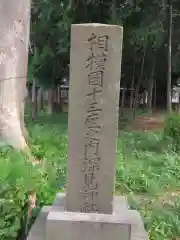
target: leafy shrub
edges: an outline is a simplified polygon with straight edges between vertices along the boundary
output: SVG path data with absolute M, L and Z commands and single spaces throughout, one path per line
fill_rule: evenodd
M 172 139 L 172 143 L 173 143 L 175 148 L 177 149 L 175 150 L 179 149 L 180 143 L 180 115 L 176 114 L 171 114 L 173 115 L 168 116 L 165 123 L 164 134 L 164 136 L 165 138 L 170 137 Z
M 26 235 L 30 225 L 32 216 L 28 215 L 29 203 L 28 199 L 32 192 L 37 193 L 37 204 L 35 214 L 42 205 L 51 203 L 55 195 L 56 190 L 56 173 L 52 174 L 54 170 L 51 164 L 43 162 L 39 164 L 33 164 L 32 161 L 29 161 L 27 156 L 19 152 L 17 152 L 11 149 L 1 149 L 0 152 L 0 240 L 18 240 L 22 239 Z

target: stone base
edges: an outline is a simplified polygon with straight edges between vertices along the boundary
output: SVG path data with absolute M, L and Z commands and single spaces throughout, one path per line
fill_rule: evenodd
M 114 207 L 114 211 L 112 215 L 105 214 L 85 213 L 65 212 L 65 194 L 58 194 L 55 202 L 52 207 L 44 207 L 41 212 L 39 216 L 32 227 L 27 240 L 77 240 L 81 239 L 92 240 L 90 239 L 99 240 L 118 240 L 147 240 L 148 236 L 144 229 L 143 222 L 138 212 L 133 210 L 129 210 L 125 197 L 115 196 L 113 205 Z

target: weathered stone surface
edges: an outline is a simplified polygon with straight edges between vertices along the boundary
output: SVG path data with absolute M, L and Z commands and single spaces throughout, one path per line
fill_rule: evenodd
M 46 223 L 47 217 L 51 208 L 51 207 L 46 206 L 48 207 L 44 207 L 36 220 L 28 236 L 27 240 L 45 240 L 46 238 L 45 239 Z
M 116 203 L 116 207 L 114 203 L 114 212 L 112 216 L 114 215 L 118 215 L 121 220 L 123 224 L 131 225 L 131 234 L 130 239 L 133 240 L 148 240 L 148 235 L 145 230 L 143 224 L 143 222 L 140 215 L 137 211 L 128 210 L 128 206 L 126 201 L 124 197 L 119 196 L 115 196 L 114 201 Z M 32 228 L 27 240 L 49 240 L 46 235 L 47 218 L 49 213 L 51 214 L 51 218 L 53 219 L 55 215 L 57 216 L 62 213 L 64 214 L 65 208 L 65 194 L 59 193 L 61 194 L 57 194 L 57 197 L 55 202 L 52 207 L 44 207 Z M 75 216 L 77 216 L 81 213 L 75 213 L 74 212 Z M 61 240 L 61 233 L 58 239 L 59 240 Z M 60 222 L 57 224 L 60 224 L 61 220 Z
M 112 213 L 112 206 L 114 186 L 115 171 L 117 124 L 118 117 L 119 97 L 121 61 L 123 32 L 123 28 L 115 25 L 95 24 L 79 24 L 72 25 L 71 38 L 70 75 L 69 110 L 69 129 L 68 144 L 69 148 L 68 155 L 68 175 L 67 198 L 67 203 L 66 207 L 67 211 L 79 212 L 96 212 L 109 214 Z
M 46 234 L 47 240 L 60 240 L 58 239 L 65 240 L 77 240 L 81 239 L 92 240 L 90 239 L 97 240 L 107 240 L 111 239 L 116 240 L 130 240 L 130 232 L 131 225 L 127 223 L 123 223 L 120 215 L 96 214 L 98 213 L 86 213 L 64 212 L 51 212 L 48 216 Z

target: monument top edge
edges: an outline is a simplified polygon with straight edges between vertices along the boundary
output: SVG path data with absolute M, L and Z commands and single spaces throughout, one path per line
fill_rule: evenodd
M 74 26 L 78 26 L 87 27 L 85 26 L 89 27 L 87 26 L 92 27 L 110 27 L 123 28 L 122 26 L 118 25 L 110 24 L 96 23 L 82 23 L 78 24 L 72 24 L 73 28 Z

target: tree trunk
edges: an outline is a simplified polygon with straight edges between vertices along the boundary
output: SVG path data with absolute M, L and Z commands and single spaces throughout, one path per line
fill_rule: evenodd
M 178 91 L 178 99 L 179 97 L 178 102 L 178 108 L 177 111 L 178 109 L 178 114 L 180 114 L 180 91 Z
M 156 84 L 156 79 L 154 79 L 154 96 L 153 100 L 154 98 L 153 105 L 154 110 L 156 107 L 156 97 L 157 91 L 156 93 L 157 88 L 156 90 L 157 87 L 156 86 L 157 82 Z
M 153 90 L 154 78 L 155 64 L 155 60 L 153 63 L 152 69 L 149 80 L 148 92 L 148 96 L 147 109 L 150 110 L 152 109 L 152 104 Z
M 51 89 L 49 89 L 48 94 L 48 101 L 47 110 L 47 114 L 52 115 L 53 109 L 53 90 Z
M 171 113 L 172 111 L 171 96 L 171 51 L 172 45 L 171 47 L 172 31 L 172 0 L 168 0 L 168 65 L 167 82 L 167 109 L 168 113 L 172 114 Z
M 38 112 L 37 105 L 37 95 L 36 86 L 36 82 L 34 78 L 33 80 L 32 95 L 32 118 L 33 120 L 37 120 L 37 110 Z
M 122 115 L 123 110 L 125 102 L 125 86 L 122 91 L 121 103 L 120 108 L 120 115 Z
M 136 88 L 134 102 L 133 117 L 134 120 L 136 116 L 136 114 L 137 102 L 140 88 L 142 79 L 143 77 L 144 66 L 146 53 L 146 48 L 145 46 L 144 50 L 142 62 L 141 67 L 141 71 L 140 75 Z
M 43 105 L 46 112 L 47 112 L 48 98 L 48 92 L 45 88 L 44 90 L 43 93 Z
M 26 86 L 28 55 L 29 32 L 30 24 L 30 0 L 19 0 L 15 1 L 9 0 L 1 0 L 0 9 L 0 21 L 1 25 L 0 34 L 0 140 L 3 145 L 10 145 L 18 149 L 25 149 L 27 146 L 25 139 L 24 116 L 24 103 Z
M 41 88 L 42 92 L 41 93 L 41 111 L 45 110 L 44 109 L 44 90 L 45 89 Z
M 146 89 L 143 93 L 143 106 L 142 104 L 143 109 L 147 108 L 148 94 L 147 90 Z
M 133 70 L 133 74 L 131 86 L 130 93 L 130 109 L 134 108 L 133 107 L 134 92 L 134 85 L 135 71 L 135 60 L 134 58 Z
M 57 103 L 59 112 L 63 111 L 62 110 L 62 106 L 61 97 L 61 90 L 60 85 L 58 85 L 57 90 Z
M 60 98 L 59 93 L 59 89 L 60 91 L 59 84 L 54 90 L 54 99 L 53 110 L 57 113 L 61 112 Z
M 37 98 L 37 107 L 38 113 L 41 112 L 43 106 L 42 105 L 42 93 L 43 95 L 42 87 L 40 87 L 38 91 Z

